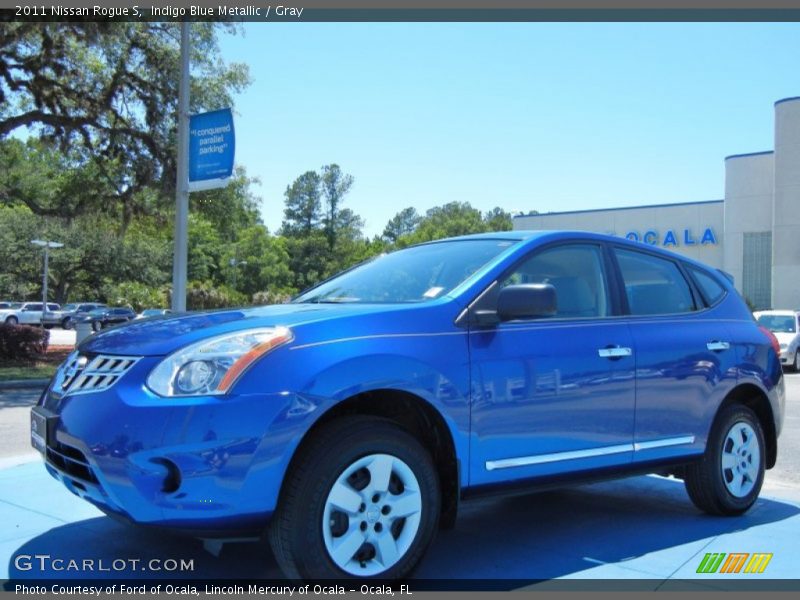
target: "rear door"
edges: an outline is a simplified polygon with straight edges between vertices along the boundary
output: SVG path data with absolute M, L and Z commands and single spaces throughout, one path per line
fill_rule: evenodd
M 624 289 L 636 360 L 635 462 L 656 461 L 703 451 L 709 426 L 717 407 L 736 383 L 736 357 L 728 327 L 713 306 L 707 308 L 698 288 L 688 276 L 688 271 L 679 261 L 649 252 L 616 247 L 614 251 Z
M 608 258 L 601 243 L 568 243 L 537 250 L 498 280 L 496 286 L 476 303 L 475 310 L 496 306 L 496 292 L 505 285 L 521 283 L 549 283 L 556 288 L 558 312 L 554 317 L 502 322 L 495 326 L 469 331 L 473 387 L 470 485 L 481 485 L 625 464 L 631 462 L 635 403 L 633 343 L 627 324 L 615 316 L 616 297 L 608 279 Z

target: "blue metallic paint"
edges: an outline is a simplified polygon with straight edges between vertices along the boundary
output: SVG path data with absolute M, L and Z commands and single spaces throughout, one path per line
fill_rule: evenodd
M 743 382 L 756 386 L 769 398 L 778 432 L 783 412 L 783 383 L 779 361 L 729 282 L 719 279 L 729 292 L 716 306 L 689 315 L 642 318 L 617 313 L 608 318 L 507 323 L 488 329 L 465 328 L 462 317 L 469 304 L 510 265 L 543 245 L 580 239 L 644 250 L 664 256 L 675 255 L 621 239 L 576 232 L 508 232 L 474 237 L 498 237 L 511 241 L 509 248 L 445 297 L 423 303 L 398 305 L 285 305 L 215 312 L 137 322 L 96 335 L 82 344 L 81 352 L 144 356 L 113 388 L 99 393 L 61 397 L 50 389 L 39 403 L 57 415 L 56 439 L 85 453 L 99 484 L 73 480 L 48 464 L 48 469 L 73 491 L 107 510 L 143 523 L 206 530 L 262 528 L 275 506 L 289 462 L 304 437 L 322 415 L 342 401 L 365 392 L 395 389 L 415 396 L 442 415 L 461 467 L 460 489 L 595 469 L 683 459 L 702 452 L 715 412 L 728 393 Z M 161 398 L 143 383 L 162 356 L 212 335 L 271 325 L 291 326 L 295 339 L 262 357 L 238 380 L 230 394 L 221 397 Z M 695 443 L 615 453 L 611 455 L 489 471 L 486 461 L 651 441 L 675 436 L 694 436 Z M 597 349 L 610 345 L 631 346 L 634 355 L 616 361 L 598 357 Z M 164 460 L 178 466 L 182 479 L 177 491 L 161 491 L 168 473 Z M 733 349 L 722 353 L 708 351 L 706 341 L 730 338 Z

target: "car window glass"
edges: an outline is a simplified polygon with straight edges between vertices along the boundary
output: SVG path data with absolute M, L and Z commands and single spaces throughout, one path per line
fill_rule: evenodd
M 757 317 L 758 323 L 775 333 L 795 333 L 797 330 L 795 326 L 795 320 L 793 316 L 789 315 L 763 314 Z
M 60 308 L 61 307 L 57 304 L 48 304 L 48 310 L 51 311 L 58 311 Z
M 692 267 L 690 270 L 697 284 L 700 288 L 710 306 L 714 304 L 725 294 L 725 289 L 713 278 L 708 274 L 698 269 Z
M 519 265 L 501 281 L 501 287 L 519 284 L 544 283 L 552 285 L 556 289 L 557 311 L 555 317 L 570 318 L 600 317 L 608 315 L 608 295 L 604 280 L 602 255 L 600 247 L 589 245 L 569 245 L 546 249 L 537 253 Z
M 26 306 L 26 310 L 33 311 L 41 311 L 42 309 L 42 304 L 29 304 Z
M 615 249 L 623 280 L 631 315 L 645 315 L 682 313 L 696 310 L 689 285 L 675 262 L 670 260 L 638 252 L 619 249 Z

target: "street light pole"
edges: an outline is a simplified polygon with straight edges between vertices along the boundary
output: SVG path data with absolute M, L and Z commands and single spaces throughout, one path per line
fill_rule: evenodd
M 172 310 L 176 312 L 184 312 L 186 308 L 188 251 L 188 222 L 189 200 L 188 177 L 189 80 L 190 68 L 190 23 L 185 21 L 181 23 L 180 59 L 181 63 L 179 91 L 178 122 L 177 176 L 176 187 L 176 206 L 173 273 Z
M 237 277 L 238 267 L 248 265 L 247 261 L 240 261 L 235 258 L 231 258 L 229 262 L 230 266 L 233 267 L 233 279 L 232 286 L 235 291 L 237 288 Z
M 42 291 L 42 314 L 41 318 L 42 326 L 44 326 L 44 321 L 47 310 L 48 292 L 48 279 L 49 257 L 49 249 L 52 248 L 54 249 L 63 247 L 64 244 L 52 241 L 36 240 L 31 240 L 31 243 L 44 248 L 44 265 Z

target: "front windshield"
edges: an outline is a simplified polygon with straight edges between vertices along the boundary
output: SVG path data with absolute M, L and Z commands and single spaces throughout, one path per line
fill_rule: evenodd
M 420 245 L 380 256 L 303 293 L 292 301 L 296 303 L 410 303 L 427 301 L 445 295 L 500 253 L 514 244 L 517 240 L 485 239 L 468 239 Z
M 796 333 L 796 326 L 795 317 L 791 315 L 762 315 L 758 317 L 758 323 L 773 332 L 778 333 Z
M 76 304 L 66 304 L 63 308 L 62 310 L 65 311 L 72 311 L 77 310 L 78 305 Z

